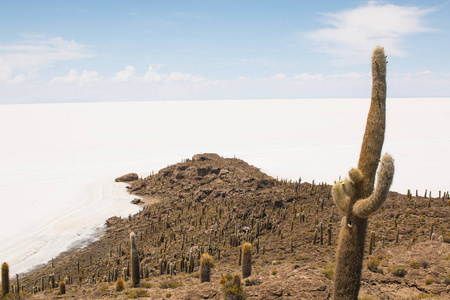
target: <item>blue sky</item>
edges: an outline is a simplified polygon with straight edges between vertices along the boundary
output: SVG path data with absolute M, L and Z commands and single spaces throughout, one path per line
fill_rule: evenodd
M 37 102 L 223 99 L 308 98 L 333 98 L 366 97 L 370 96 L 370 54 L 377 45 L 384 46 L 388 59 L 388 97 L 450 97 L 450 19 L 450 1 L 264 1 L 12 1 L 0 0 L 0 103 L 30 103 Z

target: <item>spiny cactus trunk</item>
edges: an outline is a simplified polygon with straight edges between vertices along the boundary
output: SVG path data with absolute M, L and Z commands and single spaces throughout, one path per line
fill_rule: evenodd
M 367 219 L 360 218 L 355 216 L 353 220 L 351 230 L 349 230 L 347 223 L 343 221 L 341 228 L 338 244 L 336 265 L 335 272 L 335 300 L 348 299 L 353 299 L 357 300 L 360 286 L 361 272 L 364 253 L 364 244 L 366 235 L 367 223 L 368 225 Z
M 378 176 L 377 186 L 374 191 L 375 176 L 379 162 L 384 140 L 385 126 L 386 88 L 386 59 L 383 48 L 377 47 L 374 51 L 372 58 L 372 73 L 373 79 L 371 103 L 369 111 L 357 170 L 353 169 L 349 172 L 350 181 L 346 180 L 343 184 L 339 183 L 333 187 L 333 197 L 338 207 L 346 213 L 346 221 L 342 225 L 339 238 L 337 253 L 335 276 L 335 285 L 334 300 L 351 299 L 357 300 L 360 287 L 361 274 L 368 217 L 376 211 L 385 201 L 392 181 L 394 169 L 393 160 L 390 155 L 383 156 Z
M 130 241 L 131 247 L 130 251 L 131 259 L 131 282 L 133 287 L 137 287 L 139 285 L 140 279 L 140 267 L 137 248 L 136 245 L 136 240 L 135 242 L 136 237 L 134 232 L 130 233 Z

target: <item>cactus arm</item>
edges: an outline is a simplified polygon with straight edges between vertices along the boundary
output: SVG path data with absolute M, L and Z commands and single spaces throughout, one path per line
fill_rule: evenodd
M 363 182 L 364 178 L 364 176 L 361 170 L 353 168 L 349 171 L 349 177 L 352 182 L 356 185 L 357 185 Z
M 388 195 L 389 190 L 393 180 L 394 170 L 394 159 L 388 154 L 386 154 L 382 157 L 380 169 L 378 172 L 378 176 L 377 183 L 375 189 L 372 194 L 368 198 L 360 200 L 353 205 L 353 213 L 361 218 L 367 218 L 380 208 L 385 201 Z
M 332 197 L 334 200 L 338 208 L 339 207 L 343 212 L 347 212 L 348 206 L 350 199 L 344 191 L 342 182 L 338 182 L 333 186 L 332 191 Z

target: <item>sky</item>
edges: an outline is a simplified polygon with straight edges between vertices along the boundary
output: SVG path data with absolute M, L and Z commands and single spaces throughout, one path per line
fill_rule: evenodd
M 450 97 L 450 0 L 408 1 L 300 1 L 296 0 L 198 1 L 181 0 L 165 1 L 83 1 L 24 1 L 0 0 L 0 104 L 94 101 L 201 100 L 230 99 L 353 98 L 370 97 L 371 82 L 370 59 L 373 49 L 378 45 L 384 47 L 388 62 L 388 97 Z

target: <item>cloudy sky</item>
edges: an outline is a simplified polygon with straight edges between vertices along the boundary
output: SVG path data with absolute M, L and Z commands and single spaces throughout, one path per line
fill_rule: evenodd
M 300 1 L 296 0 L 198 1 L 181 0 L 174 1 L 25 1 L 0 0 L 0 103 L 28 103 L 43 102 L 217 99 L 328 98 L 370 97 L 370 58 L 372 50 L 378 45 L 383 46 L 388 57 L 388 97 L 450 97 L 450 2 L 445 0 L 411 1 Z

